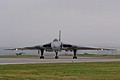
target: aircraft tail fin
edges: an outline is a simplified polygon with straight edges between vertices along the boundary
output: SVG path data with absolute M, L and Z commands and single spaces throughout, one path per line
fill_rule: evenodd
M 61 41 L 61 29 L 59 32 L 59 41 Z

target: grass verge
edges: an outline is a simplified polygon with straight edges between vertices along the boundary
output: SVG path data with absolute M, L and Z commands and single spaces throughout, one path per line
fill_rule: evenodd
M 91 62 L 89 63 L 55 63 L 39 64 L 24 64 L 4 65 L 0 65 L 0 80 L 120 80 L 120 62 Z
M 81 57 L 89 57 L 102 58 L 120 58 L 120 55 L 104 55 L 90 54 L 79 54 L 76 56 Z M 0 58 L 39 58 L 40 55 L 1 55 Z M 72 55 L 59 55 L 62 56 L 74 56 Z M 47 56 L 47 55 L 46 54 L 46 56 Z

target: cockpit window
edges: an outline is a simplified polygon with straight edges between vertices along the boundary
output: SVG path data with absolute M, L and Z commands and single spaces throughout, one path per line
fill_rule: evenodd
M 55 42 L 56 42 L 59 40 L 57 39 L 52 40 Z

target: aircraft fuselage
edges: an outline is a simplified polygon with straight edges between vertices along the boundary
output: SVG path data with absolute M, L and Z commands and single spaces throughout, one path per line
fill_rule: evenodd
M 52 43 L 51 41 L 51 46 L 52 50 L 56 51 L 60 51 L 61 50 L 62 42 L 57 40 L 58 39 L 54 39 Z

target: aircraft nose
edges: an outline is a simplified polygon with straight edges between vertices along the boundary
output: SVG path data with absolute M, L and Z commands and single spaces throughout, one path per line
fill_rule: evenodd
M 52 49 L 57 50 L 61 49 L 60 48 L 60 44 L 55 42 L 53 43 L 52 43 L 51 47 L 52 45 Z

